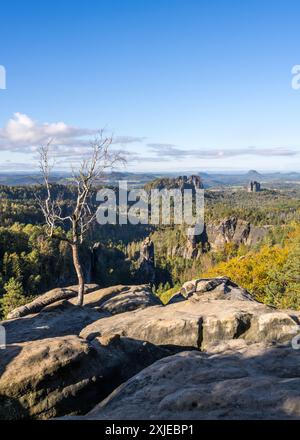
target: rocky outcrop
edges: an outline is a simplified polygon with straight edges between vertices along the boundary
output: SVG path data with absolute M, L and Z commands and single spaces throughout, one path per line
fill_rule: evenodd
M 169 304 L 192 297 L 196 298 L 207 299 L 219 299 L 249 301 L 254 301 L 251 295 L 245 289 L 241 288 L 236 284 L 226 277 L 217 277 L 212 279 L 197 279 L 184 283 L 179 293 L 175 294 L 173 298 L 169 302 Z
M 6 340 L 7 344 L 13 344 L 46 339 L 61 336 L 74 335 L 78 335 L 85 326 L 99 319 L 104 316 L 109 316 L 109 314 L 101 313 L 97 311 L 82 307 L 78 307 L 72 304 L 68 301 L 62 301 L 48 306 L 38 313 L 28 315 L 24 317 L 8 320 L 0 323 L 5 328 L 6 334 Z
M 123 420 L 130 419 L 162 420 L 241 419 L 300 419 L 300 382 L 299 353 L 290 347 L 274 347 L 263 344 L 248 345 L 243 341 L 232 341 L 205 353 L 195 352 L 183 352 L 161 360 L 150 366 L 121 386 L 87 415 L 85 419 Z
M 8 314 L 8 319 L 20 318 L 20 317 L 28 315 L 28 314 L 37 313 L 42 310 L 46 306 L 59 301 L 68 299 L 76 297 L 78 293 L 78 286 L 70 286 L 72 287 L 61 288 L 57 288 L 45 293 L 45 294 L 39 296 L 31 302 L 23 306 L 19 307 Z M 99 288 L 98 284 L 90 284 L 85 286 L 85 294 L 89 293 Z
M 119 385 L 147 366 L 170 353 L 150 344 L 118 337 L 102 338 L 95 338 L 91 343 L 76 336 L 67 336 L 9 345 L 1 354 L 0 361 L 0 419 L 22 419 L 33 418 L 46 419 L 68 414 L 83 414 L 90 410 L 100 400 L 105 397 Z
M 211 249 L 216 250 L 224 247 L 228 243 L 239 245 L 241 244 L 250 245 L 254 245 L 261 241 L 268 232 L 268 226 L 257 227 L 248 222 L 235 217 L 231 217 L 225 219 L 218 223 L 210 223 L 206 225 L 208 242 Z
M 141 243 L 140 254 L 140 266 L 137 274 L 137 278 L 142 282 L 147 282 L 154 286 L 155 280 L 155 265 L 154 244 L 149 236 Z
M 182 191 L 187 190 L 191 190 L 194 192 L 199 189 L 203 189 L 204 188 L 202 180 L 200 175 L 195 175 L 187 176 L 183 175 L 175 178 L 158 178 L 149 183 L 144 186 L 146 190 L 156 189 L 160 190 L 167 189 L 179 189 Z
M 139 309 L 143 309 L 152 306 L 162 304 L 159 298 L 153 294 L 149 284 L 139 285 L 128 286 L 120 285 L 106 288 L 95 291 L 85 296 L 84 307 L 92 308 L 98 311 L 107 313 L 111 315 L 127 312 Z M 71 303 L 76 304 L 75 300 L 71 300 Z
M 111 317 L 116 314 L 161 304 L 158 298 L 154 296 L 148 285 L 134 286 L 123 286 L 119 285 L 104 289 L 93 290 L 85 295 L 85 305 L 81 307 L 76 306 L 76 298 L 72 298 L 76 293 L 76 289 L 68 288 L 63 291 L 56 290 L 46 293 L 34 302 L 24 307 L 20 313 L 30 313 L 25 316 L 0 322 L 6 332 L 7 349 L 1 350 L 0 365 L 0 418 L 49 418 L 67 414 L 86 412 L 99 402 L 99 397 L 104 398 L 117 386 L 151 363 L 173 352 L 153 345 L 147 342 L 124 338 L 112 332 L 102 337 L 94 336 L 88 340 L 78 337 L 81 330 L 91 323 L 105 317 Z M 11 314 L 15 316 L 19 314 L 19 310 Z M 29 312 L 34 310 L 39 310 L 38 314 Z
M 178 186 L 182 191 L 189 189 L 195 191 L 198 189 L 203 189 L 203 185 L 201 177 L 198 175 L 193 175 L 189 176 L 180 176 L 176 179 L 174 179 L 174 186 Z
M 8 320 L 2 323 L 6 331 L 6 339 L 8 344 L 21 342 L 38 340 L 53 337 L 71 335 L 78 335 L 82 329 L 93 322 L 105 317 L 109 317 L 117 314 L 162 304 L 158 298 L 152 292 L 148 285 L 134 286 L 127 286 L 120 285 L 97 290 L 85 295 L 84 307 L 76 307 L 77 298 L 72 298 L 68 300 L 62 300 L 60 295 L 56 295 L 57 301 L 49 304 L 42 298 L 53 298 L 52 291 L 41 296 L 42 300 L 39 303 L 39 313 L 32 313 L 22 317 Z M 37 299 L 34 308 L 29 304 L 22 309 L 23 313 L 36 309 Z M 16 315 L 19 313 L 18 309 L 10 315 Z M 72 292 L 72 288 L 67 288 L 66 292 Z M 42 309 L 41 304 L 46 304 Z
M 218 342 L 240 338 L 253 342 L 264 341 L 281 343 L 290 340 L 299 332 L 298 319 L 293 312 L 276 311 L 272 308 L 254 301 L 247 291 L 238 287 L 227 278 L 221 277 L 214 279 L 195 280 L 185 284 L 182 289 L 184 296 L 176 294 L 176 300 L 165 306 L 157 306 L 120 315 L 115 317 L 103 318 L 93 322 L 81 331 L 80 336 L 86 338 L 90 338 L 94 335 L 104 336 L 111 333 L 117 333 L 130 338 L 148 341 L 156 345 L 171 346 L 204 350 L 213 342 Z
M 297 351 L 291 349 L 291 342 L 299 333 L 300 312 L 277 310 L 255 301 L 248 292 L 225 277 L 209 279 L 198 279 L 187 282 L 166 307 L 153 295 L 149 286 L 117 286 L 95 290 L 85 295 L 85 306 L 76 306 L 76 298 L 63 299 L 58 294 L 56 303 L 47 301 L 53 294 L 43 295 L 47 300 L 39 312 L 2 322 L 7 336 L 7 347 L 0 353 L 0 418 L 47 418 L 85 414 L 102 401 L 86 418 L 177 418 L 232 418 L 297 417 L 300 407 L 299 396 L 300 374 Z M 27 306 L 27 310 L 37 310 Z M 266 412 L 260 410 L 265 406 Z
M 254 192 L 254 193 L 262 191 L 261 190 L 261 184 L 259 182 L 255 181 L 250 181 L 247 187 L 247 191 L 250 192 Z
M 98 285 L 87 285 L 84 298 L 84 307 L 92 308 L 99 311 L 106 312 L 110 314 L 114 314 L 146 307 L 162 303 L 153 293 L 149 285 L 129 286 L 119 285 L 101 289 L 100 290 Z M 71 287 L 54 289 L 38 297 L 33 301 L 12 311 L 8 316 L 8 319 L 13 319 L 23 317 L 27 315 L 31 315 L 43 311 L 52 311 L 55 309 L 49 308 L 53 303 L 55 308 L 68 299 L 68 304 L 76 305 L 77 287 Z M 83 310 L 79 308 L 77 310 Z
M 221 222 L 211 222 L 205 224 L 203 232 L 200 234 L 187 234 L 185 245 L 176 245 L 169 248 L 167 254 L 171 257 L 181 257 L 185 259 L 199 259 L 203 253 L 210 250 L 214 251 L 223 250 L 226 244 L 231 244 L 237 246 L 243 245 L 254 246 L 260 242 L 261 242 L 268 232 L 270 226 L 256 226 L 246 221 L 234 217 L 224 218 Z
M 199 235 L 196 228 L 189 228 L 187 232 L 187 241 L 185 247 L 179 253 L 184 259 L 196 259 L 200 257 L 203 253 L 203 252 L 209 248 L 208 239 L 206 231 L 206 226 L 204 226 L 203 232 Z M 178 256 L 178 249 L 173 253 Z

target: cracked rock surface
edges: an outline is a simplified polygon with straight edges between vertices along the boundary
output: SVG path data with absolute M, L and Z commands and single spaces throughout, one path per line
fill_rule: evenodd
M 43 295 L 31 303 L 11 313 L 14 318 L 1 323 L 6 330 L 7 348 L 0 351 L 0 419 L 24 419 L 31 418 L 46 419 L 63 416 L 106 419 L 115 418 L 203 419 L 208 418 L 295 418 L 300 416 L 300 386 L 299 351 L 292 349 L 291 341 L 299 332 L 299 312 L 288 310 L 277 310 L 255 301 L 246 290 L 241 288 L 225 277 L 193 280 L 185 284 L 165 307 L 147 285 L 133 286 L 117 286 L 101 289 L 94 285 L 87 286 L 84 307 L 77 307 L 74 287 L 54 290 Z
M 205 354 L 197 351 L 179 353 L 161 360 L 150 366 L 122 385 L 88 414 L 84 419 L 151 419 L 155 420 L 230 419 L 300 419 L 300 372 L 299 353 L 290 347 L 284 346 L 273 347 L 263 343 L 248 345 L 245 341 L 235 340 Z

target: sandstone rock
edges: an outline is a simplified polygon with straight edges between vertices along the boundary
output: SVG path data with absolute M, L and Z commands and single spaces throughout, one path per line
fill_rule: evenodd
M 90 308 L 99 309 L 107 301 L 114 297 L 130 290 L 130 286 L 117 285 L 115 286 L 111 286 L 106 288 L 98 289 L 90 293 L 84 297 L 84 306 Z M 71 299 L 70 302 L 76 306 L 76 299 Z
M 249 293 L 245 289 L 241 288 L 233 282 L 227 277 L 215 277 L 217 278 L 197 279 L 184 283 L 182 287 L 180 292 L 183 297 L 188 298 L 192 296 L 198 300 L 209 299 L 219 299 L 236 300 L 240 300 L 253 301 L 253 299 Z
M 197 280 L 191 280 L 193 281 L 189 281 L 185 283 L 184 283 L 180 291 L 181 295 L 185 298 L 187 298 L 193 294 L 196 290 Z
M 46 306 L 59 301 L 69 299 L 77 296 L 78 290 L 78 286 L 70 286 L 72 287 L 61 288 L 57 288 L 45 293 L 45 294 L 39 296 L 31 302 L 14 310 L 9 314 L 7 318 L 10 319 L 19 318 L 30 314 L 37 313 L 42 310 Z M 85 286 L 85 293 L 91 292 L 100 287 L 95 284 L 89 284 Z
M 225 286 L 230 286 L 237 287 L 237 285 L 230 281 L 230 279 L 226 277 L 215 277 L 217 278 L 212 278 L 202 279 L 196 280 L 195 285 L 195 291 L 200 293 L 204 293 L 209 292 L 215 289 L 221 285 L 224 289 L 225 291 Z
M 68 336 L 10 345 L 1 352 L 0 363 L 0 419 L 21 419 L 33 418 L 46 419 L 62 415 L 86 413 L 97 403 L 122 383 L 142 369 L 164 356 L 169 355 L 169 351 L 161 349 L 150 344 L 123 338 L 112 338 L 103 345 L 96 337 L 91 344 L 75 336 Z
M 277 347 L 255 344 L 248 346 L 240 341 L 235 341 L 223 348 L 221 353 L 217 351 L 211 353 L 185 352 L 162 359 L 144 370 L 117 389 L 83 418 L 87 419 L 116 420 L 146 419 L 150 420 L 243 419 L 300 419 L 300 374 L 299 353 L 290 347 L 281 346 Z
M 127 311 L 145 308 L 162 303 L 151 291 L 148 285 L 136 286 L 123 286 L 119 285 L 104 289 L 97 290 L 86 295 L 84 308 L 76 306 L 76 298 L 68 300 L 59 300 L 42 308 L 39 313 L 27 315 L 22 318 L 8 320 L 3 322 L 2 324 L 6 330 L 7 342 L 8 344 L 68 335 L 78 335 L 82 329 L 93 322 L 102 318 Z
M 112 315 L 134 310 L 162 304 L 158 297 L 153 294 L 149 285 L 143 285 L 139 286 L 118 286 L 106 289 L 102 289 L 86 296 L 85 301 L 85 306 L 92 307 L 104 312 L 108 312 Z
M 295 317 L 293 317 L 281 311 L 274 311 L 274 312 L 262 314 L 257 316 L 254 316 L 252 320 L 251 326 L 248 331 L 245 335 L 245 339 L 259 342 L 263 341 L 272 342 L 272 341 L 283 342 L 289 341 L 298 333 L 300 333 L 300 328 L 295 320 Z
M 157 360 L 186 349 L 194 350 L 154 365 L 150 375 L 144 371 L 120 388 L 93 413 L 92 417 L 107 418 L 121 415 L 126 418 L 137 417 L 137 408 L 141 409 L 140 418 L 228 418 L 259 417 L 265 404 L 269 418 L 278 416 L 297 417 L 300 406 L 296 392 L 300 371 L 295 353 L 287 348 L 265 345 L 288 343 L 299 333 L 300 312 L 275 310 L 256 301 L 247 292 L 225 277 L 210 279 L 198 279 L 187 282 L 166 307 L 153 295 L 148 285 L 134 286 L 115 286 L 86 294 L 84 307 L 75 306 L 76 298 L 63 299 L 60 295 L 44 295 L 39 312 L 2 322 L 6 332 L 8 347 L 0 353 L 0 418 L 47 418 L 86 413 L 122 383 Z M 270 389 L 273 396 L 266 396 Z M 26 310 L 35 310 L 35 306 Z
M 143 340 L 150 341 L 152 340 L 154 344 L 158 345 L 180 347 L 192 348 L 194 347 L 201 348 L 201 335 L 202 317 L 192 315 L 191 313 L 175 313 L 174 316 L 159 317 L 155 322 L 147 322 L 144 329 L 142 329 L 142 334 L 144 334 Z M 140 339 L 140 335 L 141 333 L 139 328 L 135 328 L 135 338 Z
M 102 346 L 106 346 L 110 344 L 116 342 L 114 341 L 119 341 L 121 337 L 119 334 L 111 334 L 102 337 L 98 337 L 97 339 Z
M 157 345 L 170 345 L 178 347 L 190 347 L 204 350 L 213 342 L 220 342 L 231 339 L 244 338 L 253 342 L 264 340 L 279 342 L 290 339 L 299 332 L 298 323 L 294 315 L 279 311 L 274 314 L 274 309 L 254 301 L 247 301 L 235 300 L 229 301 L 204 299 L 200 301 L 192 296 L 189 300 L 179 302 L 165 306 L 156 306 L 123 314 L 108 318 L 103 318 L 93 322 L 81 331 L 80 336 L 86 338 L 94 334 L 103 336 L 114 333 L 140 340 L 145 340 Z M 259 333 L 257 329 L 257 321 L 260 316 L 262 321 Z
M 156 306 L 144 310 L 129 312 L 109 318 L 103 318 L 86 327 L 80 334 L 81 337 L 90 339 L 94 335 L 104 336 L 108 334 L 118 334 L 139 340 L 145 340 L 157 345 L 169 345 L 185 347 L 198 347 L 199 327 L 201 324 L 201 317 L 192 314 L 188 312 L 177 312 L 175 309 L 171 310 L 172 305 L 167 308 L 162 306 Z M 146 312 L 151 309 L 151 313 Z
M 233 282 L 227 277 L 220 277 L 213 279 L 201 279 L 197 284 L 196 291 L 193 295 L 193 298 L 198 300 L 213 299 L 221 299 L 235 301 L 254 301 L 251 295 L 247 290 L 240 287 Z
M 201 234 L 187 236 L 186 245 L 176 245 L 172 244 L 167 250 L 167 255 L 170 257 L 181 257 L 185 259 L 197 259 L 205 252 L 211 249 L 216 250 L 224 249 L 224 246 L 229 243 L 238 246 L 242 244 L 253 246 L 261 242 L 268 232 L 271 226 L 256 226 L 244 220 L 234 217 L 224 218 L 221 222 L 212 222 L 204 224 L 204 229 Z
M 95 310 L 75 306 L 67 301 L 62 301 L 46 307 L 39 313 L 28 315 L 21 318 L 4 321 L 0 323 L 6 329 L 6 339 L 8 344 L 20 343 L 27 341 L 32 341 L 59 336 L 74 335 L 78 335 L 85 326 L 99 319 L 103 316 L 110 316 L 106 313 L 100 313 Z
M 209 244 L 212 249 L 218 249 L 223 248 L 226 243 L 254 245 L 261 241 L 268 232 L 268 227 L 261 227 L 255 226 L 246 221 L 233 217 L 225 218 L 225 219 L 218 223 L 211 223 L 206 225 L 207 229 L 207 233 L 208 239 Z
M 146 307 L 162 304 L 158 297 L 153 294 L 149 285 L 128 286 L 120 285 L 99 289 L 99 285 L 87 285 L 84 300 L 84 307 L 92 308 L 99 311 L 111 314 L 115 314 Z M 55 289 L 40 296 L 30 303 L 16 309 L 8 315 L 8 319 L 20 318 L 28 315 L 51 310 L 58 307 L 66 300 L 71 304 L 75 306 L 77 302 L 77 286 L 60 289 Z
M 154 244 L 150 237 L 146 237 L 146 238 L 142 243 L 140 249 L 140 259 L 139 257 L 140 266 L 136 277 L 139 282 L 147 282 L 154 286 L 156 273 L 155 268 L 155 255 Z

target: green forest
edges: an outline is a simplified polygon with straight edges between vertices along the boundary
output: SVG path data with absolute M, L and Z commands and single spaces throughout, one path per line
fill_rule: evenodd
M 140 225 L 115 226 L 111 225 L 102 226 L 95 224 L 81 249 L 81 257 L 88 275 L 87 280 L 105 286 L 119 284 L 138 283 L 139 251 L 141 244 L 145 237 L 150 236 L 155 246 L 155 269 L 156 273 L 154 290 L 165 302 L 185 281 L 195 278 L 225 275 L 247 289 L 260 301 L 279 307 L 291 307 L 300 309 L 300 285 L 299 272 L 300 250 L 300 205 L 299 190 L 266 190 L 256 194 L 249 194 L 240 189 L 205 190 L 205 224 L 216 224 L 227 218 L 234 217 L 258 227 L 267 227 L 267 232 L 262 240 L 254 245 L 227 242 L 222 248 L 210 249 L 202 245 L 200 255 L 196 258 L 186 258 L 181 255 L 187 241 L 185 226 L 163 226 L 155 227 Z M 54 287 L 76 284 L 76 276 L 73 266 L 71 253 L 67 243 L 48 238 L 45 232 L 44 220 L 36 201 L 36 194 L 43 196 L 43 188 L 35 186 L 0 186 L 0 305 L 2 318 L 16 306 L 26 303 L 32 298 Z M 72 186 L 53 185 L 53 191 L 62 199 L 62 209 L 67 212 L 74 201 Z M 95 273 L 90 271 L 89 264 L 95 243 L 100 243 L 100 262 Z

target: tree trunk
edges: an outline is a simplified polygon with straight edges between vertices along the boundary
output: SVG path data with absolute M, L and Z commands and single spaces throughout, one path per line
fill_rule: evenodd
M 78 280 L 78 298 L 77 305 L 81 306 L 83 305 L 84 295 L 84 286 L 85 282 L 82 267 L 79 259 L 78 244 L 76 243 L 77 244 L 72 244 L 72 250 L 73 262 L 76 272 Z

